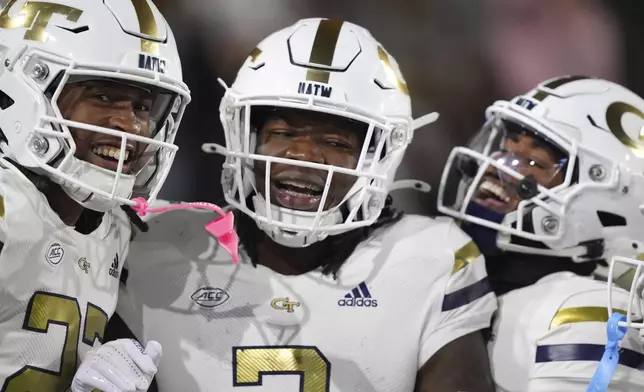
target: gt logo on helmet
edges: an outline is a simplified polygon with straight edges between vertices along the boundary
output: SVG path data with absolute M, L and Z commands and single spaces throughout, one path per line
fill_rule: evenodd
M 611 133 L 623 143 L 627 147 L 632 150 L 634 154 L 640 158 L 644 158 L 644 134 L 644 113 L 637 108 L 625 102 L 614 102 L 607 107 L 606 114 L 606 122 Z M 624 129 L 622 122 L 624 115 L 629 113 L 635 115 L 642 121 L 642 125 L 638 134 L 635 138 L 628 134 Z
M 18 28 L 27 28 L 24 37 L 25 40 L 29 40 L 45 42 L 47 36 L 46 29 L 53 14 L 59 14 L 65 16 L 68 21 L 77 22 L 83 11 L 79 9 L 59 4 L 44 2 L 34 2 L 28 1 L 14 18 L 9 15 L 10 10 L 17 0 L 10 0 L 3 9 L 0 15 L 0 27 L 9 29 Z
M 382 65 L 385 71 L 386 76 L 389 82 L 394 84 L 404 95 L 409 95 L 409 90 L 407 85 L 401 73 L 398 65 L 395 61 L 385 50 L 382 46 L 378 46 L 378 55 L 380 59 Z M 381 84 L 380 87 L 384 87 Z
M 52 15 L 57 14 L 65 16 L 68 21 L 77 23 L 83 11 L 79 9 L 61 4 L 27 0 L 19 12 L 15 13 L 12 18 L 9 14 L 11 8 L 15 5 L 18 0 L 10 0 L 3 9 L 0 15 L 0 27 L 9 29 L 18 28 L 27 28 L 23 39 L 41 42 L 45 42 L 47 38 L 46 28 L 48 27 Z M 140 33 L 153 39 L 158 39 L 158 29 L 154 14 L 147 0 L 132 0 L 132 5 L 136 14 L 139 26 Z M 158 53 L 158 42 L 152 41 L 148 39 L 141 38 L 141 51 L 152 54 Z

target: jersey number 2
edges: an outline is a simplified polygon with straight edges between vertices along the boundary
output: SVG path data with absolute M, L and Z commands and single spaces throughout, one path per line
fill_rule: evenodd
M 233 347 L 233 386 L 262 386 L 262 375 L 300 375 L 300 392 L 329 392 L 331 364 L 316 346 L 261 346 L 259 347 Z
M 77 367 L 77 352 L 82 318 L 79 304 L 75 298 L 44 292 L 35 292 L 31 298 L 26 312 L 23 329 L 40 333 L 47 333 L 50 324 L 56 324 L 65 326 L 67 330 L 60 360 L 60 368 L 58 372 L 27 365 L 7 378 L 0 392 L 29 392 L 64 391 L 70 386 Z M 83 343 L 93 346 L 96 339 L 102 341 L 108 317 L 104 310 L 88 302 L 83 332 Z

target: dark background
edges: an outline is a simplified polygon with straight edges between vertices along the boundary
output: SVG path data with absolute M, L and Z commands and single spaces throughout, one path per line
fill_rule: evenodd
M 222 158 L 202 153 L 200 147 L 203 142 L 223 142 L 223 133 L 218 117 L 218 105 L 224 90 L 216 83 L 219 76 L 231 85 L 239 67 L 256 44 L 267 35 L 305 17 L 341 18 L 367 27 L 398 61 L 410 87 L 415 117 L 436 110 L 442 115 L 437 122 L 418 131 L 398 174 L 398 178 L 416 178 L 430 183 L 436 190 L 444 162 L 453 145 L 465 143 L 484 122 L 484 109 L 496 99 L 507 99 L 530 89 L 542 80 L 565 74 L 584 74 L 606 78 L 624 84 L 640 95 L 644 94 L 644 48 L 642 44 L 644 2 L 636 0 L 603 1 L 597 0 L 316 0 L 154 0 L 166 17 L 177 38 L 185 79 L 192 91 L 193 99 L 187 110 L 177 140 L 180 147 L 174 167 L 161 194 L 164 198 L 189 201 L 199 200 L 221 202 L 220 169 Z M 394 195 L 397 204 L 410 212 L 435 213 L 435 191 L 429 195 L 410 191 L 401 191 Z

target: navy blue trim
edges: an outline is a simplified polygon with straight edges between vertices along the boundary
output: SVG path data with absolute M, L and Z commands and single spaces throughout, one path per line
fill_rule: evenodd
M 568 361 L 593 361 L 600 362 L 605 350 L 605 346 L 597 344 L 560 344 L 558 345 L 545 345 L 537 347 L 535 358 L 536 363 Z M 644 354 L 625 348 L 619 348 L 619 364 L 625 366 L 636 369 L 640 369 L 644 368 Z
M 450 311 L 466 305 L 492 292 L 491 286 L 487 277 L 485 277 L 477 282 L 454 292 L 444 296 L 442 306 L 442 311 Z

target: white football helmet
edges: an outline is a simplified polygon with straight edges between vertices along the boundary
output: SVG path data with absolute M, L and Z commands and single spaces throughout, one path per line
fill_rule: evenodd
M 438 209 L 445 214 L 495 231 L 496 245 L 499 249 L 516 252 L 568 257 L 578 262 L 599 259 L 610 260 L 613 255 L 634 256 L 644 251 L 644 218 L 640 208 L 644 193 L 644 100 L 622 86 L 605 80 L 575 76 L 567 76 L 546 81 L 533 90 L 510 101 L 497 101 L 486 110 L 487 122 L 469 147 L 456 147 L 450 154 L 443 173 L 438 194 Z M 557 152 L 558 159 L 549 167 L 541 167 L 537 159 L 503 151 L 511 127 L 518 127 Z M 515 209 L 500 216 L 498 220 L 488 218 L 478 210 L 474 201 L 479 189 L 485 189 L 502 199 L 507 198 L 506 190 L 512 188 L 518 203 Z M 549 187 L 534 179 L 534 168 L 548 181 L 556 176 L 561 180 Z M 491 170 L 497 179 L 486 181 Z
M 69 196 L 86 208 L 104 212 L 118 204 L 133 204 L 129 199 L 133 192 L 154 198 L 160 189 L 170 169 L 177 147 L 174 140 L 183 112 L 190 99 L 189 89 L 182 81 L 181 66 L 174 37 L 164 18 L 150 0 L 107 0 L 103 1 L 57 0 L 46 2 L 31 0 L 10 0 L 0 13 L 0 127 L 1 133 L 0 149 L 5 156 L 20 165 L 60 184 Z M 149 122 L 150 137 L 63 118 L 59 105 L 59 97 L 65 86 L 71 83 L 97 81 L 122 83 L 142 88 L 153 96 Z M 110 170 L 91 164 L 75 157 L 77 147 L 69 128 L 104 134 L 103 140 L 112 140 L 109 155 L 118 161 L 117 169 Z M 137 160 L 126 173 L 124 168 L 133 145 L 138 146 Z
M 221 154 L 227 157 L 223 166 L 222 181 L 226 202 L 254 219 L 260 228 L 278 243 L 292 247 L 304 247 L 333 235 L 370 225 L 379 217 L 388 193 L 392 188 L 395 173 L 412 138 L 415 129 L 437 119 L 435 113 L 413 122 L 408 88 L 396 61 L 366 29 L 345 21 L 315 18 L 301 20 L 291 26 L 272 34 L 257 45 L 243 64 L 232 87 L 227 88 L 219 109 L 225 135 L 226 147 L 213 144 L 204 144 L 204 151 Z M 256 153 L 256 131 L 250 123 L 251 111 L 260 106 L 293 108 L 331 114 L 361 122 L 369 126 L 356 168 L 344 168 L 326 164 L 274 157 Z M 264 196 L 257 191 L 253 169 L 256 162 L 266 162 L 266 180 L 270 178 L 271 164 L 285 164 L 326 171 L 326 182 L 317 211 L 307 212 L 285 208 L 272 204 L 268 182 Z M 339 205 L 323 211 L 334 172 L 355 176 L 355 183 Z M 246 200 L 251 196 L 251 206 Z

